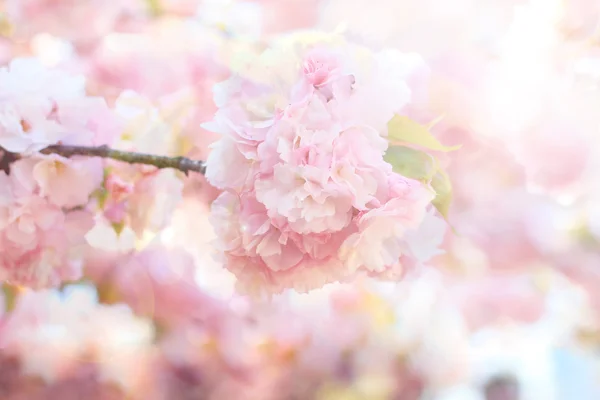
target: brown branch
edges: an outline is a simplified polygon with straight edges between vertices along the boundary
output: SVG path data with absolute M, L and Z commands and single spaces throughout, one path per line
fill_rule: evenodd
M 61 145 L 54 145 L 41 150 L 40 153 L 45 154 L 56 154 L 68 158 L 74 156 L 82 156 L 108 158 L 132 164 L 138 164 L 151 165 L 160 169 L 167 168 L 175 169 L 184 172 L 187 176 L 190 171 L 203 174 L 207 171 L 204 162 L 199 160 L 194 160 L 184 157 L 174 157 L 162 156 L 133 152 L 112 149 L 106 145 L 94 147 Z M 6 152 L 5 157 L 11 153 Z M 12 160 L 18 159 L 18 156 Z

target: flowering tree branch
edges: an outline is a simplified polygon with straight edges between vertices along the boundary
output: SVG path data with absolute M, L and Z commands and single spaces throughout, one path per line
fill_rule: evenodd
M 74 156 L 83 156 L 108 158 L 132 164 L 138 164 L 151 165 L 160 169 L 167 168 L 172 168 L 184 172 L 187 176 L 190 171 L 204 174 L 206 170 L 205 162 L 184 157 L 172 157 L 155 155 L 126 151 L 112 149 L 106 145 L 93 147 L 81 146 L 59 145 L 53 145 L 41 150 L 40 153 L 45 154 L 56 154 L 68 158 Z M 19 158 L 19 156 L 6 151 L 0 162 L 2 169 L 7 170 L 9 163 Z

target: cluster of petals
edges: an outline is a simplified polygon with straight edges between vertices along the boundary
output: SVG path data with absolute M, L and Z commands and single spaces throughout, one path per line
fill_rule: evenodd
M 0 176 L 0 280 L 30 287 L 45 287 L 57 285 L 63 280 L 78 279 L 81 274 L 81 257 L 85 242 L 84 235 L 93 225 L 93 216 L 86 208 L 90 195 L 101 186 L 103 178 L 103 165 L 101 159 L 82 157 L 65 158 L 55 154 L 45 155 L 37 152 L 48 146 L 57 144 L 80 145 L 104 144 L 110 141 L 118 131 L 120 123 L 116 121 L 102 99 L 85 96 L 85 80 L 52 69 L 48 69 L 34 59 L 16 59 L 7 67 L 0 70 L 0 152 L 7 161 Z M 17 162 L 8 152 L 19 153 Z
M 294 52 L 289 51 L 290 45 L 285 39 L 279 49 L 275 47 L 259 57 L 248 74 L 232 78 L 216 88 L 215 99 L 219 109 L 209 128 L 223 134 L 223 138 L 213 145 L 207 164 L 209 182 L 224 191 L 213 204 L 211 216 L 228 269 L 238 277 L 241 288 L 249 292 L 279 292 L 287 288 L 304 291 L 363 272 L 383 275 L 403 269 L 399 258 L 412 252 L 405 238 L 420 227 L 434 194 L 427 186 L 395 173 L 383 157 L 387 147 L 387 122 L 411 100 L 410 80 L 425 68 L 416 55 L 390 51 L 376 53 L 335 40 L 304 45 L 299 41 Z
M 100 161 L 92 159 L 83 159 L 71 160 L 56 156 L 38 156 L 17 161 L 10 165 L 10 175 L 0 171 L 0 280 L 33 288 L 56 286 L 64 280 L 78 279 L 81 274 L 81 261 L 86 244 L 84 236 L 92 227 L 94 223 L 92 214 L 84 208 L 91 191 L 101 183 L 102 171 Z

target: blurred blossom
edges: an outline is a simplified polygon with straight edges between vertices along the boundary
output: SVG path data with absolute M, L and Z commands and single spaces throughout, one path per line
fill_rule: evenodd
M 109 3 L 95 0 L 73 1 L 69 0 L 61 2 L 41 0 L 7 0 L 4 6 L 10 20 L 17 28 L 17 34 L 27 37 L 39 32 L 44 32 L 71 40 L 79 44 L 87 44 L 110 32 L 114 27 L 119 19 L 131 11 L 136 1 L 124 0 L 117 0 Z
M 106 306 L 98 304 L 93 287 L 74 286 L 67 289 L 62 293 L 55 291 L 26 292 L 20 298 L 15 308 L 5 320 L 0 331 L 0 344 L 3 349 L 3 357 L 16 357 L 19 361 L 21 371 L 24 375 L 42 378 L 47 385 L 53 385 L 69 375 L 70 371 L 91 362 L 97 373 L 99 381 L 116 385 L 124 392 L 134 392 L 143 377 L 143 361 L 153 337 L 153 328 L 148 322 L 134 317 L 130 309 L 124 305 L 116 306 Z

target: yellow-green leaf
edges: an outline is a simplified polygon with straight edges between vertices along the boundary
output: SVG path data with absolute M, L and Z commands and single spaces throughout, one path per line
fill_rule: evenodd
M 390 146 L 384 156 L 384 160 L 392 165 L 394 172 L 406 177 L 420 181 L 425 183 L 429 183 L 435 174 L 437 169 L 437 164 L 434 158 L 430 155 L 424 152 L 404 146 Z
M 431 181 L 431 185 L 436 193 L 436 195 L 432 203 L 441 215 L 445 218 L 447 217 L 453 194 L 452 191 L 452 186 L 449 178 L 447 174 L 443 170 L 439 169 L 433 177 Z
M 427 127 L 416 122 L 405 116 L 395 115 L 388 123 L 388 137 L 391 143 L 408 144 L 436 151 L 441 151 L 446 152 L 456 150 L 461 146 L 446 146 L 441 143 L 432 135 Z

